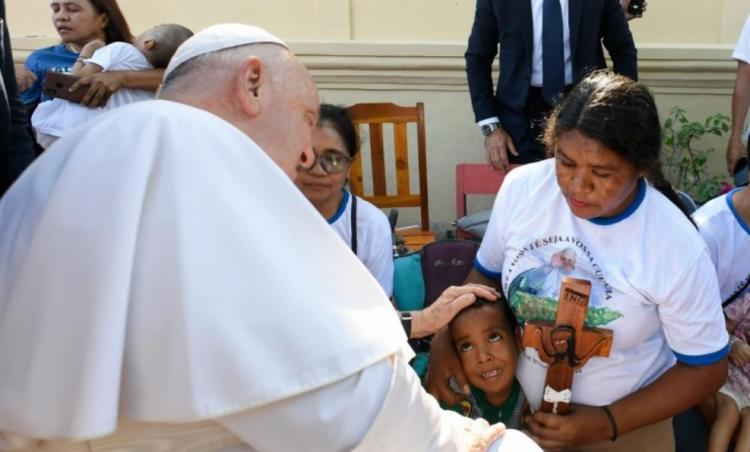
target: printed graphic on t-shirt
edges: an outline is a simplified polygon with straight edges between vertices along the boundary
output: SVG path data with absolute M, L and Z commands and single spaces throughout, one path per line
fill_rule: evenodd
M 607 281 L 603 272 L 584 242 L 574 236 L 549 236 L 532 241 L 525 246 L 512 259 L 503 276 L 509 301 L 513 307 L 519 322 L 530 320 L 541 320 L 554 322 L 557 310 L 560 287 L 564 276 L 588 280 L 592 283 L 591 297 L 585 321 L 586 326 L 595 327 L 607 324 L 622 317 L 621 313 L 607 306 L 607 301 L 612 298 L 612 288 Z

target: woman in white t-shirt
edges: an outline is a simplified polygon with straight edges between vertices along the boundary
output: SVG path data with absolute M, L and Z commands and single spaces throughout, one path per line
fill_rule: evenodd
M 304 194 L 333 228 L 351 248 L 383 288 L 388 296 L 392 296 L 393 282 L 393 258 L 391 229 L 387 218 L 381 210 L 363 199 L 353 195 L 345 187 L 349 176 L 350 166 L 358 149 L 357 136 L 352 122 L 343 108 L 323 103 L 320 107 L 320 117 L 318 125 L 313 131 L 312 142 L 317 161 L 307 170 L 299 169 L 297 183 Z
M 548 122 L 544 139 L 554 158 L 520 167 L 509 174 L 501 188 L 469 281 L 500 285 L 520 321 L 555 319 L 559 292 L 550 294 L 543 290 L 545 269 L 556 254 L 565 251 L 570 262 L 575 262 L 574 277 L 591 281 L 591 294 L 585 325 L 613 330 L 613 343 L 607 357 L 591 357 L 573 376 L 570 411 L 566 416 L 536 411 L 527 417 L 527 429 L 544 449 L 667 451 L 675 449 L 670 417 L 700 402 L 720 387 L 727 373 L 727 336 L 721 311 L 718 285 L 705 245 L 679 203 L 676 194 L 662 174 L 660 165 L 661 129 L 654 99 L 645 87 L 622 76 L 598 72 L 581 81 L 556 108 Z M 441 333 L 432 341 L 432 359 L 427 382 L 428 390 L 450 403 L 457 398 L 444 383 L 452 372 L 460 383 L 464 382 L 454 352 Z M 520 358 L 516 375 L 534 411 L 551 392 L 545 392 L 546 366 L 536 349 L 527 347 Z
M 693 216 L 706 243 L 717 274 L 727 327 L 730 336 L 729 369 L 727 381 L 715 395 L 705 402 L 707 410 L 716 414 L 711 430 L 709 442 L 709 451 L 727 451 L 734 435 L 738 431 L 735 447 L 736 451 L 750 451 L 750 260 L 750 187 L 745 186 L 710 201 L 695 212 Z

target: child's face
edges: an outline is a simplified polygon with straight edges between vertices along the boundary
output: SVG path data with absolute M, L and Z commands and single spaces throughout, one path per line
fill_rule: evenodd
M 492 403 L 502 403 L 505 399 L 493 401 L 493 395 L 507 397 L 512 387 L 520 349 L 520 338 L 516 331 L 511 331 L 508 326 L 503 314 L 497 306 L 486 305 L 480 308 L 471 309 L 460 314 L 451 322 L 450 329 L 451 335 L 458 354 L 461 360 L 463 370 L 470 384 L 478 388 L 484 392 Z

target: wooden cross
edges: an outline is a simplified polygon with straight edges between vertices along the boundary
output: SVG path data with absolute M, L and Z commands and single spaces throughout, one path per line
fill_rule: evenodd
M 554 325 L 545 321 L 527 321 L 524 328 L 523 345 L 537 350 L 541 360 L 549 365 L 547 372 L 541 410 L 558 414 L 566 414 L 571 400 L 571 390 L 574 371 L 586 364 L 592 356 L 609 357 L 613 335 L 613 330 L 585 327 L 584 322 L 588 307 L 592 284 L 587 280 L 564 277 L 560 289 L 559 302 Z

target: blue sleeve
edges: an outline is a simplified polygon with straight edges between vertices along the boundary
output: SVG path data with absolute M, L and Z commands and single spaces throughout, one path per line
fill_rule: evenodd
M 36 76 L 36 79 L 31 87 L 21 93 L 21 99 L 23 103 L 27 105 L 37 103 L 41 100 L 42 88 L 42 83 L 46 73 L 46 69 L 42 69 L 38 50 L 30 54 L 25 63 L 26 68 Z

